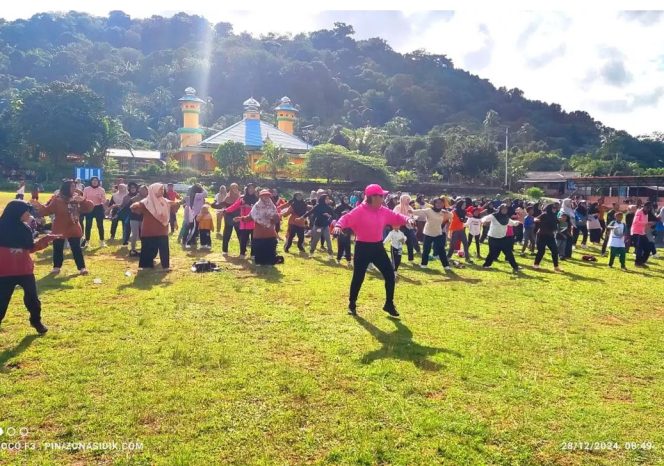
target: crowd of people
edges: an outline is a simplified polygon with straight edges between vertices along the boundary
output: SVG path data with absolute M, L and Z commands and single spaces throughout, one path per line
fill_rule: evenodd
M 220 240 L 222 254 L 227 255 L 234 233 L 239 245 L 239 255 L 260 266 L 280 264 L 293 248 L 309 257 L 322 253 L 335 260 L 333 239 L 336 243 L 336 263 L 344 261 L 353 271 L 349 292 L 348 313 L 356 314 L 358 296 L 367 271 L 371 266 L 381 273 L 385 282 L 385 311 L 392 316 L 399 316 L 394 301 L 395 282 L 404 252 L 409 262 L 414 263 L 416 254 L 420 256 L 417 265 L 427 269 L 430 260 L 439 260 L 447 273 L 453 267 L 463 268 L 461 260 L 471 265 L 474 259 L 483 259 L 482 268 L 489 268 L 502 255 L 515 273 L 520 271 L 515 255 L 534 254 L 533 267 L 537 269 L 548 250 L 556 272 L 563 272 L 559 262 L 572 258 L 573 252 L 586 249 L 589 242 L 600 248 L 602 257 L 609 254 L 608 265 L 612 268 L 617 258 L 622 269 L 627 268 L 626 255 L 634 247 L 635 267 L 646 267 L 650 257 L 656 257 L 656 236 L 664 234 L 664 209 L 651 202 L 638 202 L 622 210 L 619 204 L 605 205 L 602 198 L 592 204 L 576 196 L 556 201 L 536 202 L 445 196 L 428 198 L 401 193 L 390 194 L 374 183 L 361 192 L 341 193 L 320 189 L 307 195 L 297 192 L 285 199 L 276 189 L 259 189 L 253 184 L 220 186 L 211 203 L 203 186 L 195 183 L 184 196 L 176 192 L 173 184 L 140 185 L 117 179 L 109 194 L 94 176 L 85 187 L 80 180 L 66 180 L 44 205 L 39 202 L 39 189 L 33 189 L 30 202 L 23 201 L 24 191 L 8 204 L 0 219 L 0 323 L 16 285 L 23 287 L 32 325 L 44 334 L 30 253 L 53 244 L 53 275 L 60 273 L 66 248 L 70 249 L 79 274 L 88 274 L 83 253 L 90 242 L 93 223 L 97 228 L 100 248 L 106 246 L 106 222 L 110 221 L 109 240 L 128 246 L 128 256 L 139 256 L 139 270 L 154 268 L 157 254 L 163 271 L 170 270 L 169 235 L 177 235 L 178 242 L 184 249 L 213 250 L 213 238 Z M 487 242 L 488 254 L 482 258 L 480 244 Z M 178 209 L 183 209 L 182 224 L 178 224 Z M 583 255 L 581 259 L 596 260 L 595 256 Z M 283 244 L 283 255 L 278 252 L 280 240 Z M 305 246 L 305 238 L 310 238 L 308 252 Z

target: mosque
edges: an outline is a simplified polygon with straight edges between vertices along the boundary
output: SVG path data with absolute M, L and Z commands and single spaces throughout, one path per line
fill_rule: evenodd
M 268 140 L 286 151 L 294 165 L 302 165 L 305 160 L 304 154 L 313 147 L 293 134 L 298 111 L 288 97 L 284 96 L 275 110 L 277 126 L 272 125 L 260 119 L 261 110 L 259 102 L 251 97 L 243 103 L 244 109 L 243 119 L 203 140 L 204 132 L 199 123 L 200 111 L 205 102 L 197 96 L 194 88 L 188 87 L 185 91 L 185 95 L 178 100 L 183 114 L 183 126 L 177 130 L 180 137 L 180 149 L 173 155 L 182 167 L 188 167 L 204 171 L 213 171 L 217 164 L 213 154 L 220 145 L 228 141 L 239 142 L 244 145 L 250 169 L 256 173 L 262 173 L 268 169 L 264 166 L 255 164 L 261 159 L 263 146 Z

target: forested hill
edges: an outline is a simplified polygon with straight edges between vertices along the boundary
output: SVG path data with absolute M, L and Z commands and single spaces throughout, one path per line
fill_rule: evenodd
M 335 124 L 348 128 L 374 127 L 405 122 L 405 127 L 395 133 L 404 136 L 459 127 L 479 136 L 492 134 L 498 149 L 505 125 L 509 127 L 515 144 L 520 144 L 523 150 L 557 152 L 564 160 L 576 153 L 593 153 L 612 131 L 583 111 L 564 112 L 559 105 L 525 99 L 520 89 L 496 88 L 488 81 L 456 67 L 448 57 L 420 51 L 404 54 L 397 53 L 382 39 L 355 40 L 352 26 L 337 22 L 333 28 L 292 36 L 267 35 L 259 38 L 234 33 L 231 23 L 210 24 L 206 19 L 181 13 L 169 18 L 156 16 L 146 19 L 135 19 L 118 10 L 103 18 L 82 13 L 38 14 L 27 20 L 0 21 L 0 105 L 6 106 L 23 90 L 58 80 L 86 85 L 104 99 L 106 114 L 117 116 L 132 137 L 145 140 L 162 149 L 175 142 L 172 137 L 181 120 L 176 102 L 187 86 L 194 86 L 208 103 L 202 122 L 207 128 L 222 128 L 242 115 L 242 101 L 252 95 L 269 108 L 287 94 L 300 109 L 300 130 L 307 128 L 311 142 L 326 142 L 332 134 L 324 132 Z M 644 166 L 656 166 L 652 160 L 638 160 Z

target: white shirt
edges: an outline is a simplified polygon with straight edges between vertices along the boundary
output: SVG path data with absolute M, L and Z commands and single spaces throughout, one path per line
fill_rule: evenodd
M 443 233 L 442 223 L 448 219 L 450 214 L 446 210 L 442 209 L 440 212 L 436 212 L 431 208 L 427 208 L 423 209 L 414 209 L 413 214 L 417 216 L 422 216 L 427 219 L 422 233 L 427 236 L 434 237 L 442 235 Z
M 472 236 L 476 236 L 481 234 L 481 220 L 480 218 L 472 217 L 468 217 L 465 223 L 468 228 L 469 228 L 469 232 Z
M 519 222 L 508 218 L 508 223 L 504 225 L 500 224 L 494 216 L 493 213 L 482 218 L 482 223 L 486 223 L 490 222 L 490 228 L 489 226 L 488 236 L 497 239 L 501 239 L 505 237 L 507 233 L 507 228 L 509 225 L 513 226 L 517 226 L 521 223 Z
M 397 249 L 401 250 L 406 240 L 404 233 L 399 230 L 391 230 L 384 241 L 384 244 L 390 243 L 391 247 Z
M 612 221 L 609 226 L 615 227 L 610 229 L 609 244 L 610 247 L 620 247 L 624 248 L 625 246 L 624 236 L 625 228 L 625 224 L 616 222 L 617 221 Z

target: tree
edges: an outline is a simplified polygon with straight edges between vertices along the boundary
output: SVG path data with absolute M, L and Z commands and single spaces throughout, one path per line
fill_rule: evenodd
M 364 181 L 383 184 L 390 187 L 393 183 L 393 179 L 383 160 L 379 158 L 362 155 L 348 150 L 341 146 L 330 144 L 324 144 L 314 147 L 307 155 L 306 174 L 311 177 L 324 178 L 329 182 L 333 179 L 348 181 Z
M 35 146 L 42 152 L 46 153 L 53 166 L 60 167 L 65 164 L 67 155 L 73 153 L 81 155 L 90 151 L 104 139 L 106 133 L 101 98 L 84 86 L 59 82 L 53 82 L 47 86 L 39 87 L 26 93 L 23 97 L 18 119 L 20 129 L 24 134 L 27 142 Z
M 285 149 L 279 146 L 274 145 L 269 139 L 264 144 L 262 150 L 262 158 L 256 162 L 256 166 L 266 166 L 273 179 L 276 179 L 279 172 L 292 164 L 289 156 Z
M 247 155 L 245 149 L 244 144 L 237 142 L 227 141 L 216 149 L 213 155 L 222 173 L 230 178 L 239 177 L 245 175 L 248 171 Z

